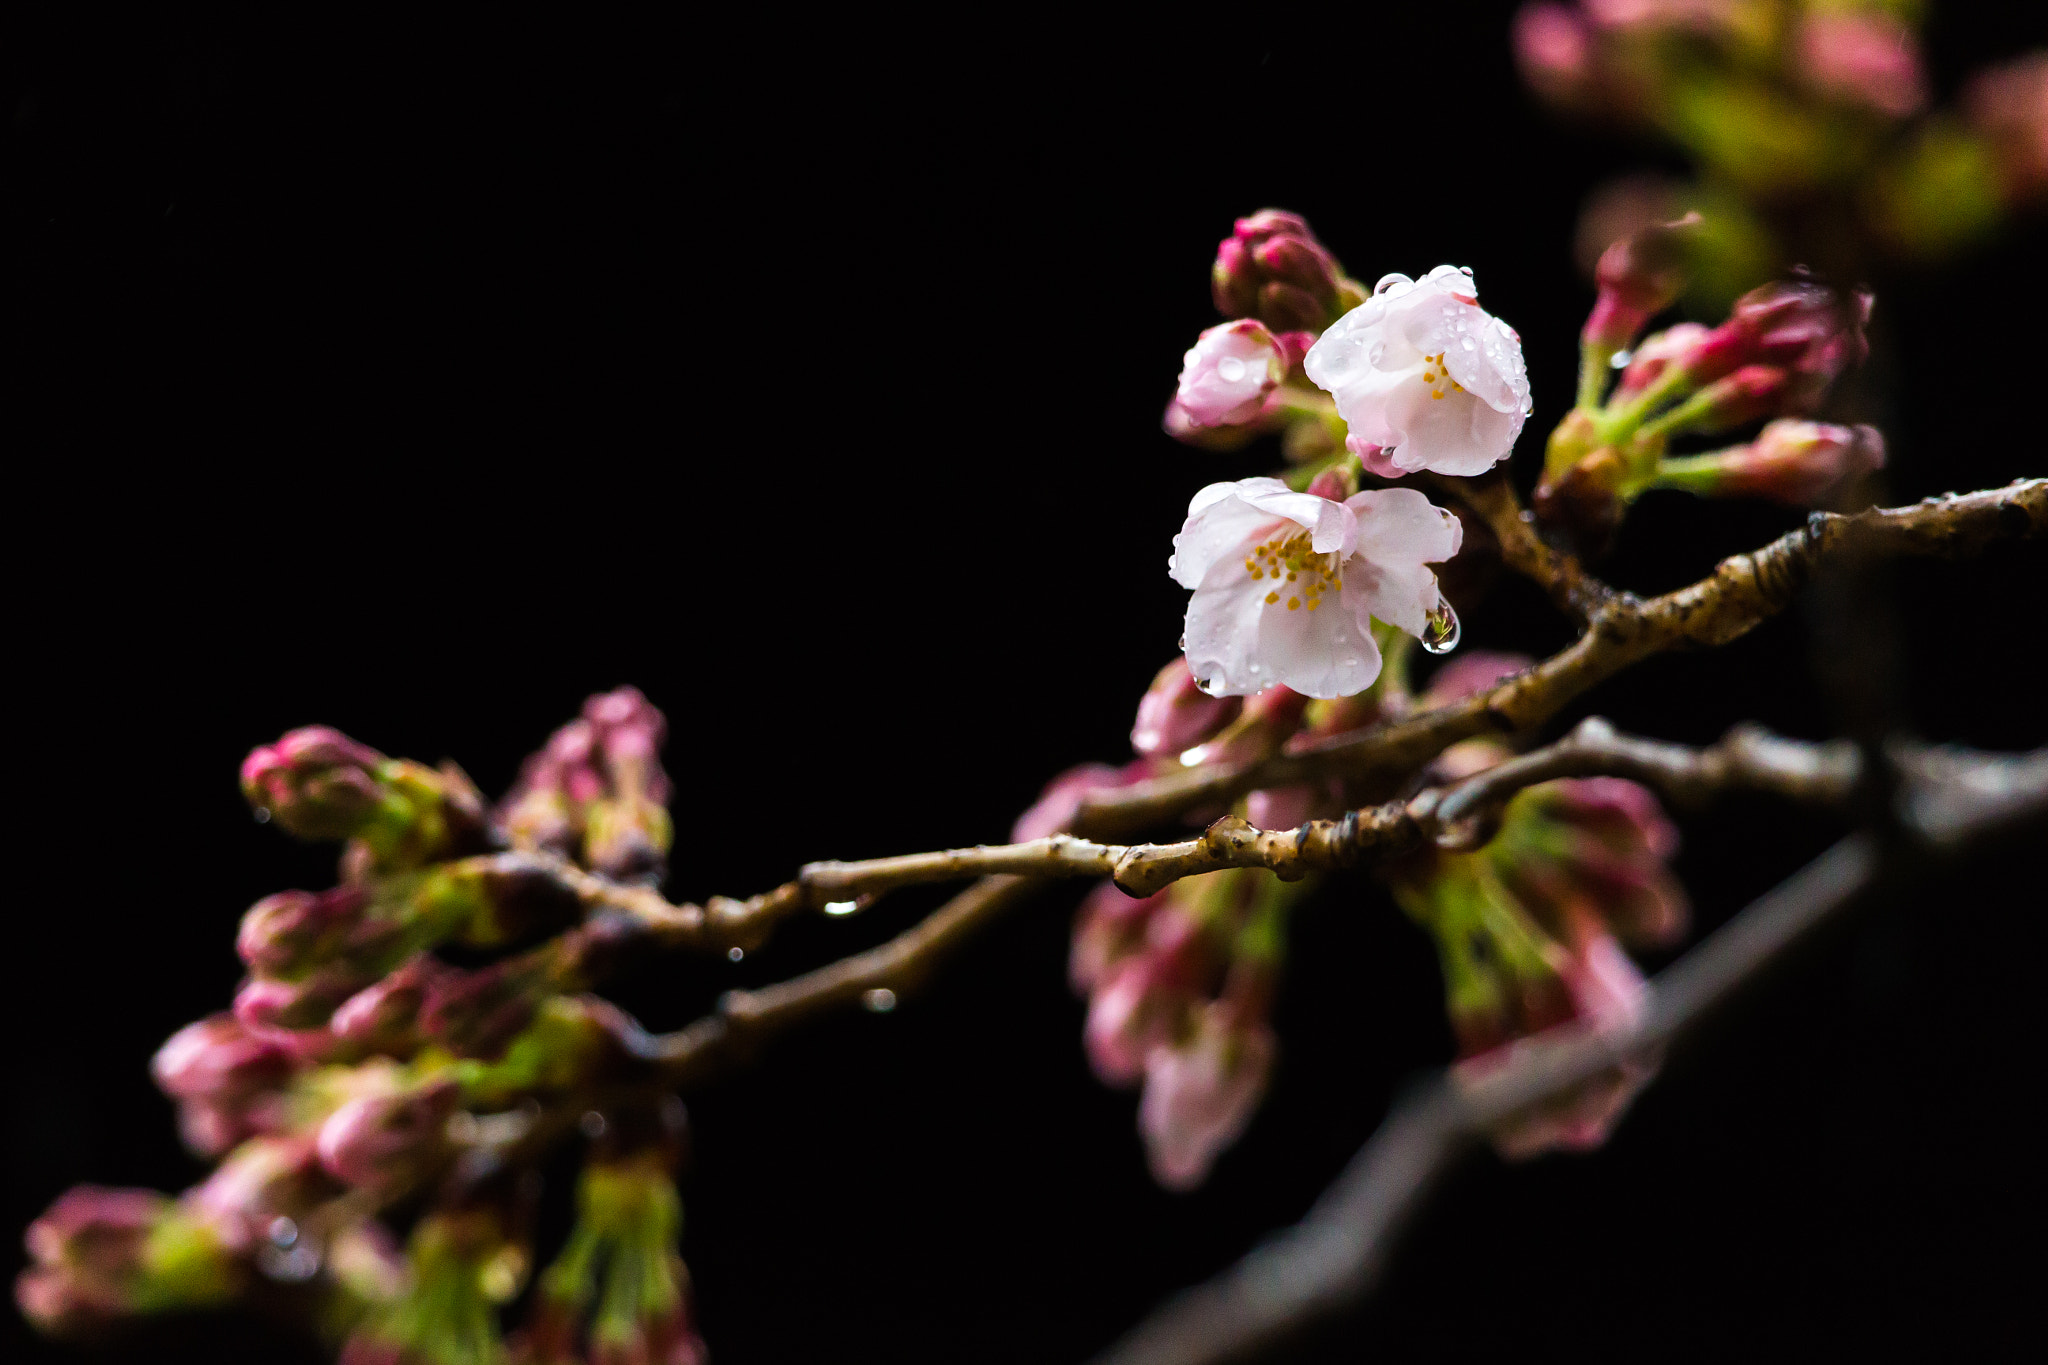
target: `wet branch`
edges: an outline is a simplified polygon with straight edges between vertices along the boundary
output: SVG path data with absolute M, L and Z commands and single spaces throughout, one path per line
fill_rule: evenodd
M 1644 1010 L 1632 1023 L 1602 1031 L 1567 1025 L 1524 1042 L 1507 1062 L 1474 1076 L 1449 1070 L 1399 1104 L 1300 1224 L 1251 1252 L 1222 1275 L 1173 1299 L 1103 1356 L 1097 1365 L 1222 1365 L 1266 1358 L 1367 1296 L 1377 1284 L 1395 1242 L 1445 1171 L 1501 1124 L 1561 1098 L 1621 1063 L 1679 1039 L 1801 937 L 1910 865 L 1891 857 L 1876 835 L 1865 831 L 1845 838 L 1798 874 L 1758 900 L 1651 982 Z M 1950 859 L 1991 836 L 2048 823 L 2048 749 L 2015 758 L 1923 748 L 1903 763 L 1907 789 L 1901 806 L 1906 831 L 1922 853 Z
M 1951 557 L 1972 554 L 1995 542 L 2039 536 L 2048 525 L 2048 480 L 2036 478 L 1993 490 L 1929 499 L 1911 507 L 1868 510 L 1851 516 L 1815 513 L 1803 527 L 1758 550 L 1722 561 L 1710 577 L 1651 600 L 1618 593 L 1599 606 L 1582 638 L 1556 655 L 1464 701 L 1255 763 L 1192 769 L 1088 797 L 1075 820 L 1075 832 L 1101 838 L 1140 832 L 1197 807 L 1227 802 L 1250 790 L 1293 786 L 1337 776 L 1395 788 L 1449 745 L 1474 736 L 1524 732 L 1548 720 L 1588 689 L 1632 664 L 1665 650 L 1725 645 L 1786 608 L 1820 562 L 1847 554 Z

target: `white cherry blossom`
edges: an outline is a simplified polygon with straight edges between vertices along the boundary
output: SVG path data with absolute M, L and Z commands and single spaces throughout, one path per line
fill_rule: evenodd
M 1313 698 L 1354 696 L 1374 682 L 1382 657 L 1369 628 L 1374 617 L 1419 638 L 1430 638 L 1432 615 L 1448 612 L 1429 564 L 1449 559 L 1458 551 L 1463 531 L 1458 519 L 1410 488 L 1367 490 L 1341 502 L 1290 490 L 1278 479 L 1260 477 L 1210 485 L 1195 495 L 1168 566 L 1173 579 L 1194 592 L 1185 619 L 1184 651 L 1202 690 L 1216 696 L 1250 695 L 1279 683 Z
M 1307 353 L 1304 364 L 1309 379 L 1331 393 L 1350 431 L 1349 444 L 1364 458 L 1368 447 L 1379 447 L 1370 464 L 1378 472 L 1396 474 L 1425 470 L 1456 476 L 1478 475 L 1508 455 L 1530 409 L 1530 390 L 1518 334 L 1479 307 L 1469 271 L 1445 265 L 1416 281 L 1398 273 L 1381 279 L 1374 296 L 1336 321 Z

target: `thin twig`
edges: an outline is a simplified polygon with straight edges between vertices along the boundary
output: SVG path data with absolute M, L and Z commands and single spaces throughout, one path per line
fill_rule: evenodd
M 1473 480 L 1430 476 L 1430 484 L 1467 505 L 1481 517 L 1498 541 L 1505 564 L 1541 586 L 1557 606 L 1579 626 L 1584 628 L 1615 595 L 1615 590 L 1585 570 L 1574 556 L 1556 550 L 1540 538 L 1531 514 L 1523 509 L 1503 468 Z
M 856 862 L 818 862 L 805 867 L 799 881 L 814 899 L 874 895 L 900 886 L 996 873 L 1038 877 L 1109 877 L 1133 896 L 1151 895 L 1183 877 L 1228 868 L 1264 867 L 1287 881 L 1315 871 L 1354 866 L 1367 857 L 1401 853 L 1430 840 L 1454 839 L 1461 848 L 1472 841 L 1458 825 L 1530 785 L 1561 777 L 1611 775 L 1637 778 L 1682 801 L 1699 802 L 1730 789 L 1769 791 L 1800 801 L 1827 804 L 1843 799 L 1855 783 L 1859 763 L 1853 746 L 1809 744 L 1773 736 L 1757 727 L 1740 727 L 1716 745 L 1702 749 L 1623 736 L 1599 718 L 1589 718 L 1564 739 L 1446 787 L 1429 789 L 1409 800 L 1355 810 L 1336 820 L 1313 820 L 1293 829 L 1261 830 L 1234 816 L 1221 817 L 1197 838 L 1169 844 L 1110 845 L 1060 834 L 1013 845 L 985 846 Z
M 1394 1243 L 1442 1174 L 1487 1134 L 1523 1114 L 1556 1102 L 1631 1058 L 1650 1054 L 1692 1030 L 1714 1008 L 1782 955 L 1789 946 L 1873 887 L 1886 863 L 1876 835 L 1860 832 L 1844 839 L 1799 873 L 1757 901 L 1650 983 L 1645 1007 L 1633 1021 L 1602 1030 L 1569 1025 L 1524 1041 L 1507 1061 L 1480 1073 L 1448 1071 L 1401 1102 L 1299 1225 L 1253 1251 L 1224 1273 L 1170 1301 L 1098 1360 L 1098 1365 L 1222 1365 L 1259 1359 L 1366 1297 L 1376 1285 Z M 1929 851 L 1953 857 L 1989 836 L 2048 820 L 2048 749 L 2015 758 L 1925 749 L 1907 777 L 1920 807 L 1943 813 L 1920 828 Z

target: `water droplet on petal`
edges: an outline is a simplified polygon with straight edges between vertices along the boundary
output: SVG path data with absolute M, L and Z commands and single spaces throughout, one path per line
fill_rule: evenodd
M 1384 275 L 1377 283 L 1374 290 L 1374 294 L 1385 294 L 1397 285 L 1408 285 L 1413 283 L 1412 278 L 1397 272 Z
M 1633 352 L 1625 349 L 1615 352 L 1610 358 L 1609 364 L 1612 368 L 1618 370 L 1624 369 L 1632 362 Z
M 1227 383 L 1236 383 L 1244 377 L 1246 367 L 1243 361 L 1236 357 L 1225 357 L 1218 362 L 1217 373 L 1220 379 Z
M 865 991 L 861 998 L 864 1009 L 874 1013 L 888 1013 L 897 1006 L 897 998 L 893 990 L 886 988 L 876 988 Z
M 1440 601 L 1439 605 L 1428 613 L 1420 643 L 1427 652 L 1438 655 L 1448 653 L 1456 647 L 1461 637 L 1461 625 L 1455 612 L 1448 602 Z
M 1185 634 L 1179 640 L 1177 648 L 1184 652 L 1187 648 L 1187 640 Z

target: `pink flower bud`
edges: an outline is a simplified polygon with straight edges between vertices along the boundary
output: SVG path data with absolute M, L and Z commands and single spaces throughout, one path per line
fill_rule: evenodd
M 1287 359 L 1266 326 L 1252 318 L 1221 324 L 1204 331 L 1185 356 L 1175 402 L 1188 421 L 1199 428 L 1246 423 L 1259 414 L 1267 397 L 1287 375 Z
M 1855 479 L 1885 466 L 1885 444 L 1881 432 L 1869 425 L 1850 427 L 1798 420 L 1778 420 L 1767 425 L 1753 443 L 1723 452 L 1716 458 L 1719 468 L 1712 491 L 1719 495 L 1758 496 L 1798 506 L 1815 506 Z
M 446 1126 L 460 1104 L 460 1089 L 453 1080 L 439 1079 L 393 1093 L 361 1095 L 344 1102 L 321 1123 L 315 1138 L 320 1165 L 335 1179 L 353 1187 L 377 1189 L 405 1183 L 441 1156 L 447 1150 Z
M 1078 908 L 1070 952 L 1069 980 L 1077 993 L 1086 994 L 1100 984 L 1115 966 L 1144 948 L 1148 920 L 1163 903 L 1164 893 L 1144 898 L 1134 898 L 1106 880 L 1091 891 Z
M 1264 1094 L 1278 1046 L 1264 1019 L 1242 1020 L 1231 1003 L 1218 1000 L 1197 1014 L 1192 1036 L 1175 1045 L 1155 1047 L 1146 1059 L 1144 1086 L 1138 1122 L 1154 1177 L 1168 1189 L 1189 1190 L 1203 1183 L 1217 1156 L 1243 1133 Z
M 1874 299 L 1867 291 L 1844 294 L 1806 277 L 1765 285 L 1737 299 L 1727 320 L 1701 340 L 1684 361 L 1687 374 L 1695 384 L 1717 380 L 1745 366 L 1767 365 L 1783 368 L 1789 377 L 1785 400 L 1800 412 L 1816 404 L 1839 374 L 1862 361 L 1869 348 L 1864 332 Z
M 591 867 L 619 879 L 653 881 L 660 877 L 673 833 L 665 806 L 673 791 L 657 755 L 667 736 L 666 718 L 636 688 L 626 687 L 587 699 L 581 717 L 558 730 L 543 749 L 526 760 L 517 783 L 497 809 L 495 819 L 516 848 L 542 850 L 580 859 Z
M 1622 399 L 1633 397 L 1662 377 L 1671 366 L 1690 368 L 1711 333 L 1704 325 L 1689 322 L 1678 324 L 1650 336 L 1635 350 L 1617 388 L 1616 397 Z
M 1524 79 L 1539 96 L 1567 106 L 1585 102 L 1598 87 L 1593 35 L 1583 16 L 1570 6 L 1554 3 L 1525 4 L 1516 14 L 1513 23 L 1513 42 L 1516 59 Z
M 1153 775 L 1157 771 L 1151 759 L 1141 759 L 1121 768 L 1099 763 L 1082 764 L 1060 773 L 1045 788 L 1036 802 L 1017 818 L 1011 832 L 1012 841 L 1025 842 L 1068 830 L 1091 792 L 1112 790 L 1133 784 Z
M 358 992 L 336 1009 L 328 1028 L 338 1038 L 363 1049 L 405 1056 L 418 1047 L 419 1021 L 430 987 L 450 970 L 426 953 L 418 954 L 374 984 Z
M 1693 212 L 1676 221 L 1649 226 L 1609 245 L 1600 257 L 1595 271 L 1597 299 L 1582 332 L 1582 345 L 1607 354 L 1627 347 L 1652 317 L 1675 302 L 1687 281 L 1689 252 L 1703 220 Z
M 301 1060 L 288 1044 L 252 1031 L 230 1014 L 217 1014 L 184 1027 L 164 1043 L 152 1060 L 152 1072 L 160 1088 L 180 1103 L 181 1121 L 188 1143 L 203 1154 L 215 1154 L 274 1122 L 282 1088 L 301 1067 Z
M 1526 655 L 1504 652 L 1474 651 L 1460 654 L 1436 670 L 1418 702 L 1420 709 L 1427 710 L 1443 707 L 1490 689 L 1504 679 L 1533 666 L 1536 660 Z
M 1176 754 L 1209 738 L 1236 719 L 1242 708 L 1242 700 L 1234 697 L 1212 697 L 1200 691 L 1183 655 L 1162 668 L 1140 702 L 1131 740 L 1134 751 L 1149 756 Z
M 500 1057 L 513 1038 L 527 1027 L 548 990 L 529 963 L 515 959 L 471 971 L 445 970 L 429 983 L 420 1015 L 420 1027 L 430 1037 L 460 1057 L 490 1060 Z
M 1972 124 L 1989 138 L 1997 154 L 2008 199 L 2021 201 L 2048 191 L 2048 52 L 2036 52 L 1977 74 L 1967 88 L 1962 99 Z
M 1586 1151 L 1602 1146 L 1632 1099 L 1655 1072 L 1654 1062 L 1635 1058 L 1590 1081 L 1558 1101 L 1520 1117 L 1494 1134 L 1495 1146 L 1509 1159 L 1524 1159 L 1552 1150 Z M 1571 998 L 1571 1018 L 1595 1029 L 1627 1025 L 1639 1015 L 1647 990 L 1643 977 L 1612 937 L 1598 933 L 1570 954 L 1561 972 Z M 1468 1074 L 1481 1073 L 1518 1055 L 1518 1040 L 1459 1062 L 1459 1070 Z
M 1319 332 L 1344 311 L 1344 287 L 1347 283 L 1336 261 L 1314 236 L 1305 220 L 1292 213 L 1269 209 L 1236 221 L 1233 236 L 1221 243 L 1212 273 L 1212 289 L 1217 308 L 1226 318 L 1256 318 L 1278 332 L 1301 330 Z
M 1914 35 L 1902 21 L 1888 14 L 1844 9 L 1810 11 L 1798 20 L 1796 72 L 1808 85 L 1821 92 L 1895 118 L 1905 118 L 1926 105 L 1927 91 Z
M 313 726 L 291 731 L 274 744 L 253 749 L 241 768 L 241 786 L 250 803 L 296 836 L 312 839 L 340 839 L 352 836 L 375 815 L 385 796 L 378 776 L 386 757 L 327 726 Z
M 26 1230 L 24 1241 L 33 1264 L 19 1277 L 14 1292 L 24 1316 L 43 1332 L 69 1336 L 94 1334 L 131 1314 L 221 1303 L 242 1286 L 244 1273 L 210 1229 L 155 1191 L 79 1186 L 66 1192 Z
M 251 970 L 268 976 L 283 977 L 301 973 L 359 944 L 351 942 L 363 924 L 363 913 L 368 903 L 367 893 L 359 887 L 342 886 L 320 893 L 287 890 L 262 899 L 244 914 L 237 940 L 238 953 Z
M 1255 762 L 1276 753 L 1298 731 L 1312 698 L 1287 686 L 1275 684 L 1244 699 L 1242 711 L 1237 720 L 1211 740 L 1187 752 L 1183 759 L 1193 765 Z
M 218 1234 L 224 1246 L 241 1255 L 260 1253 L 264 1248 L 289 1247 L 297 1238 L 296 1224 L 320 1203 L 344 1193 L 323 1169 L 315 1144 L 308 1136 L 255 1138 L 240 1145 L 204 1182 L 184 1195 L 184 1204 Z
M 1713 382 L 1700 392 L 1698 415 L 1690 426 L 1699 431 L 1721 431 L 1779 413 L 1786 406 L 1790 391 L 1791 378 L 1784 369 L 1771 365 L 1747 365 Z
M 296 982 L 257 977 L 244 982 L 237 992 L 233 1006 L 234 1017 L 253 1033 L 262 1034 L 272 1031 L 298 1031 L 318 1029 L 327 1024 L 338 1007 L 376 979 L 375 974 L 345 963 L 333 963 Z

